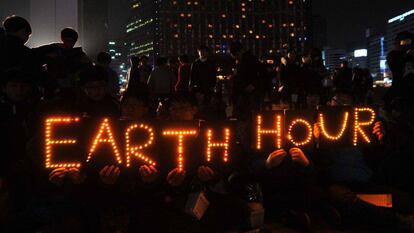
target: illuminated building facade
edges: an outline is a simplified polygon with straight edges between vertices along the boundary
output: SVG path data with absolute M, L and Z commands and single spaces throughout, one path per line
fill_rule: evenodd
M 128 70 L 128 64 L 125 62 L 127 61 L 125 45 L 123 41 L 123 39 L 118 39 L 114 40 L 110 40 L 108 43 L 108 52 L 111 56 L 112 60 L 110 65 L 113 70 L 119 75 L 119 78 L 122 86 L 126 83 L 126 78 Z
M 380 35 L 377 35 L 373 36 L 367 37 L 368 47 L 367 46 L 368 51 L 367 64 L 368 68 L 373 76 L 374 77 L 384 77 L 384 76 L 386 72 L 386 55 L 385 51 L 386 47 L 385 41 L 385 37 Z
M 337 49 L 328 47 L 325 47 L 322 52 L 323 60 L 324 60 L 324 64 L 330 72 L 332 72 L 337 68 L 339 68 L 343 60 L 347 61 L 348 60 L 348 56 L 345 50 L 341 49 Z
M 133 56 L 148 55 L 153 58 L 159 55 L 168 56 L 175 56 L 183 54 L 195 55 L 197 47 L 201 45 L 207 45 L 217 54 L 225 54 L 231 41 L 238 40 L 258 56 L 281 53 L 289 49 L 296 49 L 301 52 L 306 49 L 311 40 L 309 23 L 311 23 L 311 0 L 237 0 L 227 1 L 219 0 L 173 0 L 169 1 L 151 0 L 134 0 L 131 4 L 132 15 L 126 27 L 128 37 L 129 55 Z

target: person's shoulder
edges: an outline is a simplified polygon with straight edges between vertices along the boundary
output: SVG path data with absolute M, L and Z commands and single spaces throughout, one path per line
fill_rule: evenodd
M 198 59 L 194 60 L 192 64 L 194 65 L 195 64 L 200 64 L 201 62 L 200 58 L 196 58 Z

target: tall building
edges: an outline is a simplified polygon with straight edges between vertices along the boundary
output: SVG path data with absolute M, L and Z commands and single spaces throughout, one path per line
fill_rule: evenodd
M 368 52 L 367 63 L 367 67 L 373 76 L 374 77 L 383 78 L 385 74 L 386 70 L 386 55 L 385 51 L 386 47 L 385 41 L 385 37 L 381 35 L 373 35 L 375 36 L 371 36 L 367 37 L 367 42 L 368 46 L 367 48 Z
M 55 42 L 60 41 L 60 31 L 66 27 L 71 27 L 78 31 L 80 35 L 77 46 L 81 46 L 92 59 L 101 51 L 107 51 L 108 38 L 107 17 L 107 0 L 72 0 L 68 1 L 56 0 L 30 0 L 30 22 L 32 26 L 33 34 L 29 42 L 29 46 L 34 47 Z
M 201 45 L 207 45 L 217 54 L 226 53 L 231 41 L 238 40 L 258 56 L 277 53 L 290 49 L 305 50 L 309 41 L 311 40 L 310 26 L 311 18 L 311 0 L 262 0 L 258 1 L 244 0 L 225 1 L 221 0 L 193 0 L 185 1 L 173 0 L 169 1 L 153 0 L 133 0 L 131 6 L 132 15 L 126 27 L 127 37 L 127 42 L 130 48 L 129 55 L 148 55 L 153 58 L 159 55 L 172 56 L 183 54 L 195 55 L 197 47 Z
M 387 49 L 387 53 L 391 51 L 392 51 L 394 44 L 394 40 L 399 32 L 406 31 L 408 31 L 414 34 L 414 9 L 411 10 L 406 12 L 402 14 L 392 18 L 388 20 L 387 29 L 386 39 Z
M 340 67 L 341 62 L 345 60 L 348 60 L 348 56 L 345 50 L 341 49 L 337 49 L 328 47 L 325 47 L 322 52 L 322 54 L 324 62 L 325 65 L 330 72 L 334 71 L 335 69 Z
M 111 56 L 112 59 L 111 64 L 111 68 L 115 71 L 116 71 L 119 76 L 119 78 L 122 85 L 126 82 L 126 78 L 128 70 L 128 65 L 130 64 L 126 64 L 127 61 L 125 45 L 123 41 L 123 39 L 113 39 L 115 40 L 110 40 L 108 43 L 108 52 Z
M 322 48 L 326 46 L 327 44 L 328 39 L 327 26 L 327 19 L 319 15 L 316 15 L 312 17 L 312 45 L 317 48 Z

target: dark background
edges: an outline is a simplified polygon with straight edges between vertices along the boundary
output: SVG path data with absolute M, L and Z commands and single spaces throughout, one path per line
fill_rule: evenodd
M 381 32 L 385 32 L 385 28 L 388 20 L 409 10 L 414 9 L 414 0 L 313 0 L 313 13 L 314 15 L 318 14 L 326 18 L 328 25 L 328 45 L 335 48 L 343 48 L 348 49 L 360 46 L 364 46 L 365 40 L 365 29 L 370 28 L 374 28 Z

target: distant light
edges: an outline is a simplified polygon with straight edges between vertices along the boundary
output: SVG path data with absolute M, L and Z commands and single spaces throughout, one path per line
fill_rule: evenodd
M 354 53 L 354 57 L 367 57 L 368 53 L 367 49 L 358 49 L 360 50 L 355 50 Z
M 110 40 L 109 45 L 115 45 L 116 43 L 111 41 Z
M 412 10 L 407 12 L 393 18 L 389 20 L 388 19 L 388 23 L 392 23 L 399 20 L 402 21 L 406 18 L 404 17 L 410 16 L 408 15 L 414 14 L 414 9 Z
M 383 72 L 385 72 L 386 68 L 386 61 L 387 60 L 384 59 L 380 60 L 380 70 Z

